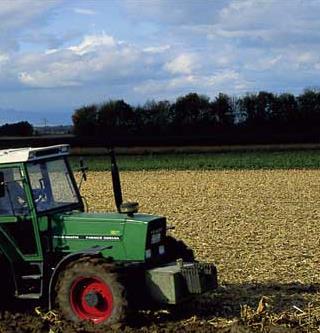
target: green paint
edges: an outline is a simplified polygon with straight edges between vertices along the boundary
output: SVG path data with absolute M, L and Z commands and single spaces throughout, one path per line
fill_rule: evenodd
M 145 255 L 148 227 L 152 225 L 155 221 L 162 224 L 165 229 L 165 219 L 155 216 L 144 214 L 136 214 L 130 217 L 125 214 L 113 213 L 93 213 L 73 212 L 65 214 L 58 214 L 54 216 L 53 230 L 54 244 L 56 251 L 68 252 L 68 253 L 85 249 L 97 245 L 102 245 L 111 246 L 112 248 L 104 251 L 103 255 L 107 257 L 111 257 L 116 260 L 133 261 L 145 261 Z

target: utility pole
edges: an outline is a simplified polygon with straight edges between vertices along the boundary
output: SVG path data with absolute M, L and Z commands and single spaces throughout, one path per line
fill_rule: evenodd
M 46 118 L 43 118 L 44 128 L 44 134 L 47 134 L 47 124 L 48 122 Z

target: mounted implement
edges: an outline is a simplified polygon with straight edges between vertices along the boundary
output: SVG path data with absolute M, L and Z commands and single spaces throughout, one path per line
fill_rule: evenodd
M 66 318 L 77 322 L 81 321 L 93 323 L 100 326 L 112 324 L 123 320 L 128 306 L 146 301 L 164 304 L 177 304 L 195 295 L 216 288 L 218 282 L 215 265 L 194 262 L 193 252 L 184 243 L 166 235 L 167 225 L 164 217 L 138 213 L 138 203 L 123 203 L 119 174 L 114 154 L 111 151 L 111 170 L 117 213 L 90 213 L 85 211 L 83 202 L 68 161 L 69 145 L 59 145 L 49 147 L 0 150 L 0 253 L 2 300 L 5 294 L 22 299 L 40 299 L 50 308 L 57 307 Z M 86 170 L 82 162 L 80 169 L 86 179 Z

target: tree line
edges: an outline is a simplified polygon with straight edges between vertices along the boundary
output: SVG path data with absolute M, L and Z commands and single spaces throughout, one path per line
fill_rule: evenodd
M 235 97 L 221 93 L 212 100 L 207 96 L 194 93 L 179 97 L 173 102 L 167 100 L 155 101 L 148 101 L 142 105 L 134 106 L 130 105 L 123 100 L 110 100 L 101 104 L 95 104 L 83 106 L 75 110 L 72 117 L 75 135 L 103 138 L 107 136 L 112 137 L 129 137 L 138 136 L 142 137 L 163 136 L 210 136 L 223 133 L 230 133 L 236 131 L 255 132 L 282 131 L 294 133 L 318 128 L 320 119 L 320 91 L 308 89 L 298 96 L 288 93 L 276 94 L 268 92 L 251 93 L 240 97 Z
M 192 93 L 179 97 L 173 102 L 166 100 L 157 101 L 151 100 L 142 105 L 133 106 L 122 100 L 110 100 L 100 104 L 86 105 L 75 110 L 72 117 L 74 132 L 78 137 L 91 137 L 101 141 L 105 138 L 119 137 L 123 138 L 142 137 L 148 138 L 153 137 L 203 137 L 240 135 L 238 133 L 254 133 L 253 137 L 260 133 L 289 133 L 293 136 L 308 132 L 318 133 L 318 129 L 320 121 L 320 91 L 315 89 L 308 89 L 298 96 L 288 93 L 276 94 L 263 91 L 236 97 L 221 93 L 211 100 L 208 96 Z M 14 124 L 5 124 L 0 127 L 0 136 L 30 136 L 34 134 L 34 127 L 25 120 Z
M 20 122 L 9 124 L 7 123 L 1 126 L 0 127 L 0 136 L 21 136 L 25 137 L 27 136 L 31 136 L 34 134 L 34 130 L 32 125 L 28 122 L 26 121 L 22 121 Z

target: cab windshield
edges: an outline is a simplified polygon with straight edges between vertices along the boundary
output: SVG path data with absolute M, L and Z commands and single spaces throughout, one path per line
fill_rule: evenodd
M 31 163 L 29 163 L 27 167 L 32 190 L 33 198 L 38 212 L 59 208 L 73 204 L 79 203 L 79 201 L 76 189 L 70 175 L 65 159 L 57 159 L 55 160 L 38 161 Z

